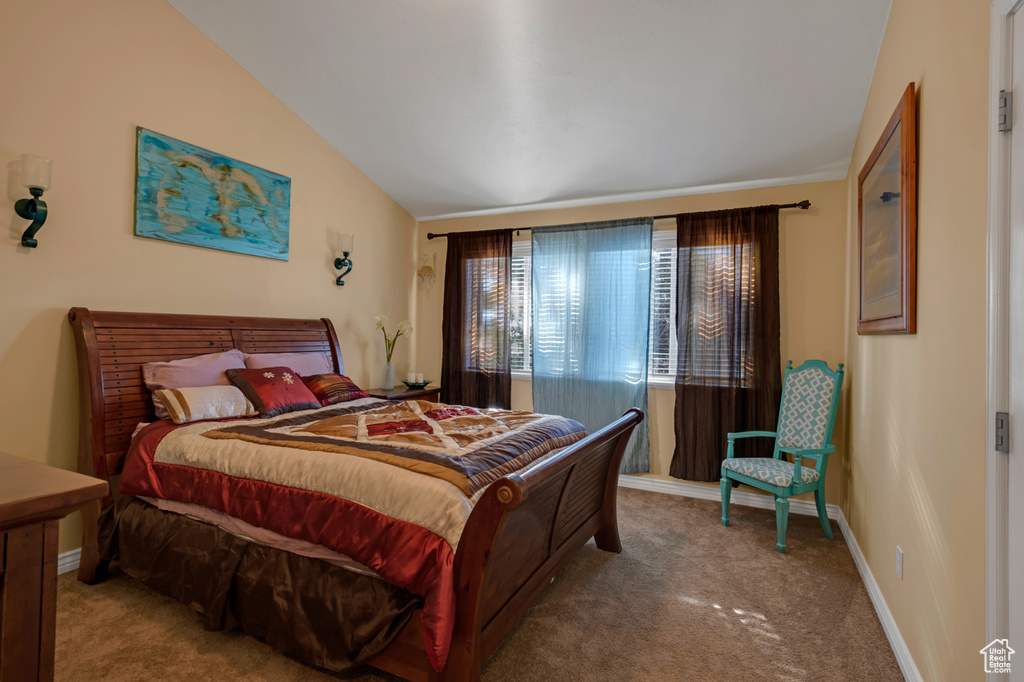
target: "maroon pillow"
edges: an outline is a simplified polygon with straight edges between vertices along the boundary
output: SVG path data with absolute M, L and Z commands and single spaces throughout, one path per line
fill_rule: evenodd
M 370 396 L 357 387 L 349 378 L 343 375 L 331 373 L 303 377 L 303 381 L 321 403 L 322 407 L 346 401 L 370 397 Z
M 252 369 L 233 369 L 225 371 L 228 379 L 242 391 L 259 412 L 261 417 L 271 417 L 288 412 L 322 407 L 315 395 L 307 388 L 298 374 L 289 368 L 279 367 Z

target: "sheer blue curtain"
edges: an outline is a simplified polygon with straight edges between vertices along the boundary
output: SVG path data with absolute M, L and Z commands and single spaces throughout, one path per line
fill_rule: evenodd
M 567 416 L 581 422 L 591 433 L 606 425 L 634 405 L 647 413 L 647 381 L 651 278 L 652 219 L 639 219 L 534 228 L 532 232 L 532 303 L 533 345 L 532 388 L 534 411 Z M 624 456 L 621 472 L 636 473 L 649 471 L 649 442 L 646 421 L 635 430 Z

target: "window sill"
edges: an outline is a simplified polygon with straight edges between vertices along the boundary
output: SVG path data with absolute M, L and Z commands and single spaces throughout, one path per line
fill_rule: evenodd
M 658 377 L 649 377 L 647 383 L 648 389 L 671 390 L 675 390 L 675 381 L 674 377 L 668 377 L 660 376 Z M 532 372 L 513 370 L 511 373 L 511 379 L 521 381 L 532 381 Z
M 647 384 L 649 389 L 652 388 L 663 390 L 675 390 L 675 377 L 658 376 L 653 378 L 649 376 Z

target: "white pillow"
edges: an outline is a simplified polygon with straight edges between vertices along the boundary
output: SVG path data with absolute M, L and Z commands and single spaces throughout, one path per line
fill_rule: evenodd
M 259 413 L 241 390 L 234 386 L 216 386 L 164 389 L 153 392 L 155 396 L 159 397 L 175 424 L 183 424 L 203 420 L 250 416 L 255 416 Z

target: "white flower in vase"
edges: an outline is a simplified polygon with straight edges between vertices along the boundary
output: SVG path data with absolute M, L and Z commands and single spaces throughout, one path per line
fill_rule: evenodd
M 390 337 L 385 326 L 388 324 L 388 318 L 381 314 L 375 315 L 376 324 L 376 328 L 381 330 L 384 338 L 386 358 L 388 363 L 391 363 L 395 344 L 397 338 L 404 335 L 407 336 L 411 335 L 413 329 L 411 323 L 407 320 L 400 323 L 394 335 Z

